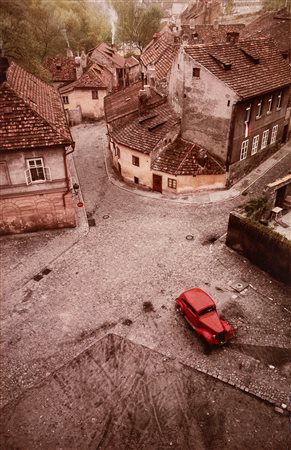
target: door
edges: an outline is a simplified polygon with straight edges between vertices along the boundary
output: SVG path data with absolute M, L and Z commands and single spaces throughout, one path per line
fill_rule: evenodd
M 154 174 L 153 175 L 153 191 L 156 191 L 162 193 L 162 176 Z
M 288 138 L 288 124 L 284 126 L 283 131 L 282 142 L 285 143 L 287 142 Z

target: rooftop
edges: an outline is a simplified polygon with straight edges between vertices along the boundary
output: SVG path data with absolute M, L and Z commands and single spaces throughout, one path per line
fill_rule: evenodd
M 141 56 L 141 62 L 147 67 L 150 63 L 155 65 L 157 79 L 162 80 L 166 77 L 171 67 L 173 61 L 178 51 L 179 46 L 173 44 L 173 38 L 169 32 L 164 32 L 166 33 L 161 34 L 146 47 Z
M 60 92 L 63 93 L 68 92 L 74 89 L 90 89 L 94 88 L 105 89 L 110 85 L 111 81 L 111 75 L 106 69 L 96 64 L 91 65 L 86 71 L 80 78 L 73 82 L 67 85 L 60 88 Z
M 241 98 L 247 98 L 268 92 L 290 84 L 291 82 L 291 69 L 287 61 L 282 56 L 273 42 L 268 39 L 258 38 L 260 39 L 246 40 L 235 43 L 205 44 L 189 46 L 185 47 L 184 51 L 195 61 L 199 63 L 221 80 L 237 93 Z
M 118 53 L 116 48 L 103 42 L 98 46 L 90 52 L 89 51 L 91 60 L 100 64 L 110 65 L 109 66 L 109 67 L 118 68 L 123 68 L 126 62 L 125 58 Z
M 28 148 L 43 147 L 55 145 L 71 145 L 72 139 L 69 128 L 67 124 L 62 102 L 58 91 L 29 73 L 13 62 L 7 70 L 7 81 L 0 85 L 0 150 L 6 150 L 23 149 Z
M 151 165 L 151 169 L 163 172 L 177 176 L 182 175 L 194 175 L 192 176 L 200 175 L 221 174 L 225 173 L 225 168 L 213 157 L 201 147 L 197 145 L 179 138 L 171 144 L 160 154 L 156 158 Z
M 138 111 L 139 105 L 139 92 L 142 88 L 142 82 L 138 82 L 133 84 L 126 88 L 115 93 L 109 95 L 105 97 L 104 102 L 104 108 L 106 120 L 109 123 L 121 117 L 123 117 Z M 151 96 L 148 102 L 148 105 L 152 105 L 157 103 L 164 102 L 163 97 L 152 89 L 151 90 Z
M 158 106 L 152 106 L 146 114 L 140 115 L 137 113 L 126 122 L 119 126 L 118 124 L 113 130 L 112 135 L 115 141 L 130 148 L 146 154 L 149 154 L 164 137 L 180 120 L 172 110 L 168 104 L 165 103 Z
M 74 57 L 63 56 L 57 55 L 59 56 L 49 57 L 45 59 L 44 65 L 51 74 L 53 82 L 71 82 L 76 80 L 76 76 L 75 63 Z

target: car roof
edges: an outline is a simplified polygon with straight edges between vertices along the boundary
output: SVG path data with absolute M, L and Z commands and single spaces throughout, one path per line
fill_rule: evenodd
M 193 288 L 189 290 L 188 290 L 183 293 L 183 295 L 189 303 L 195 310 L 200 311 L 205 308 L 211 306 L 215 305 L 214 301 L 212 299 L 206 292 L 199 288 Z

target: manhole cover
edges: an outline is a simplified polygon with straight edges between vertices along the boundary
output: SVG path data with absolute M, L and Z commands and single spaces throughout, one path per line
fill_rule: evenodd
M 187 235 L 186 238 L 186 240 L 193 240 L 194 238 L 194 236 L 192 235 Z
M 235 283 L 231 284 L 231 287 L 238 292 L 240 292 L 247 288 L 249 284 L 245 282 L 241 281 L 236 281 Z
M 106 214 L 107 215 L 103 215 L 103 219 L 108 219 L 110 216 Z

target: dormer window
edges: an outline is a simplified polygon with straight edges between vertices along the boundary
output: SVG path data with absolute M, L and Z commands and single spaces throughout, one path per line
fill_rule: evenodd
M 263 102 L 261 98 L 257 105 L 258 108 L 256 118 L 257 119 L 261 118 L 262 108 L 262 106 Z
M 278 93 L 277 106 L 277 110 L 281 109 L 282 101 L 282 91 L 280 91 L 279 95 Z
M 272 110 L 273 96 L 272 94 L 268 100 L 268 109 L 267 114 L 271 114 Z

